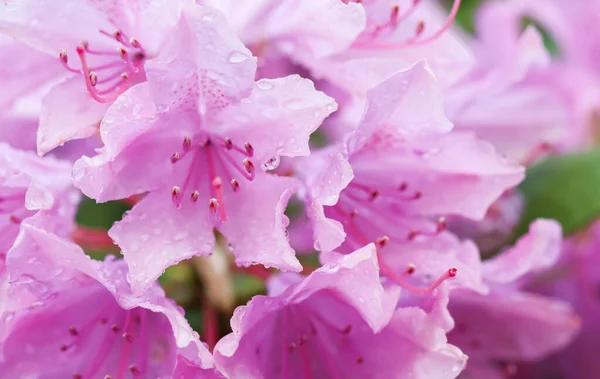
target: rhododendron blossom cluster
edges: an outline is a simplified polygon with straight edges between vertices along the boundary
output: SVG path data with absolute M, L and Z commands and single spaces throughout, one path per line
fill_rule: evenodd
M 600 365 L 593 355 L 600 347 L 600 233 L 599 129 L 600 111 L 600 0 L 517 0 L 484 2 L 471 14 L 475 0 L 7 0 L 0 3 L 0 378 L 91 379 L 218 379 L 591 379 L 600 377 Z

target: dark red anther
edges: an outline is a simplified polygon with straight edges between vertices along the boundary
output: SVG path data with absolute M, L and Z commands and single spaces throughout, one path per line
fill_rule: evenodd
M 93 71 L 89 73 L 90 82 L 93 87 L 95 87 L 97 85 L 98 79 L 97 74 Z
M 247 141 L 244 145 L 244 148 L 248 156 L 251 157 L 254 155 L 254 149 L 252 145 L 249 143 Z
M 190 137 L 188 136 L 186 136 L 183 141 L 183 149 L 185 153 L 191 149 L 192 141 Z
M 137 49 L 142 47 L 138 40 L 132 37 L 133 38 L 130 38 L 129 42 L 132 47 Z
M 103 379 L 112 379 L 114 378 L 110 375 L 105 375 Z
M 421 198 L 422 197 L 422 193 L 421 191 L 417 191 L 417 193 L 416 191 L 413 197 L 415 201 L 416 200 L 417 200 Z
M 439 233 L 440 233 L 446 230 L 447 226 L 447 223 L 445 217 L 440 217 L 438 220 L 436 227 L 436 232 Z
M 250 159 L 249 158 L 245 158 L 243 161 L 243 164 L 245 169 L 248 174 L 252 174 L 254 171 L 254 165 Z
M 118 333 L 120 329 L 119 328 L 116 324 L 112 324 L 110 328 L 113 333 Z
M 357 364 L 361 364 L 364 363 L 364 358 L 362 356 L 358 356 L 360 357 L 357 357 L 356 362 Z
M 208 208 L 209 206 L 209 211 L 214 214 L 215 213 L 216 213 L 219 207 L 219 204 L 216 198 L 210 198 L 209 201 Z
M 375 244 L 380 248 L 382 248 L 388 245 L 389 241 L 389 237 L 385 236 L 381 236 L 383 237 L 380 237 L 375 240 Z
M 59 349 L 61 352 L 65 352 L 68 348 L 68 346 L 67 346 L 63 344 L 63 345 L 60 346 Z
M 134 342 L 133 341 L 133 337 L 130 334 L 126 333 L 123 333 L 122 336 L 123 339 L 130 343 Z
M 82 379 L 82 375 L 78 373 L 74 373 L 73 375 L 73 379 Z
M 116 30 L 113 34 L 113 37 L 119 42 L 123 42 L 123 34 L 120 30 Z
M 180 187 L 176 186 L 174 186 L 171 191 L 172 199 L 173 203 L 177 206 L 180 204 L 181 200 L 181 191 Z
M 59 55 L 59 59 L 64 63 L 62 64 L 67 64 L 68 62 L 68 56 L 66 51 L 64 50 L 62 50 Z
M 239 183 L 236 179 L 232 179 L 230 183 L 233 191 L 236 192 L 240 187 Z
M 371 190 L 369 194 L 369 201 L 373 201 L 378 198 L 380 194 L 379 190 Z
M 457 268 L 450 268 L 448 271 L 448 275 L 451 279 L 452 278 L 457 276 L 457 272 L 458 272 Z
M 227 150 L 231 150 L 233 148 L 233 144 L 231 139 L 229 138 L 225 138 L 224 141 L 224 145 Z
M 289 344 L 288 347 L 289 352 L 293 352 L 296 348 L 297 347 L 296 343 L 293 342 Z
M 78 332 L 76 328 L 72 326 L 69 326 L 69 334 L 72 336 L 77 336 L 78 334 Z
M 175 152 L 177 153 L 174 153 L 171 157 L 171 161 L 172 163 L 176 163 L 181 157 L 179 153 Z
M 398 190 L 402 192 L 406 190 L 408 188 L 408 184 L 404 182 L 402 183 L 401 183 L 398 189 Z
M 352 329 L 352 325 L 350 324 L 348 325 L 342 330 L 342 334 L 348 335 L 351 331 Z
M 416 36 L 420 36 L 423 32 L 425 28 L 425 24 L 424 21 L 419 21 L 417 25 L 415 30 L 415 34 Z
M 129 78 L 129 74 L 125 73 L 121 73 L 121 80 L 123 81 L 127 81 Z
M 100 324 L 104 324 L 103 325 L 107 324 L 108 320 L 106 317 L 104 317 L 100 319 Z
M 412 275 L 416 270 L 416 268 L 414 264 L 409 264 L 406 269 L 405 273 L 409 275 Z
M 119 55 L 123 61 L 128 61 L 129 57 L 128 56 L 128 52 L 123 48 L 118 48 L 117 51 Z
M 141 373 L 139 369 L 134 365 L 130 365 L 128 368 L 130 372 L 134 375 L 140 374 Z
M 396 25 L 398 18 L 400 10 L 399 6 L 398 5 L 394 5 L 392 8 L 391 14 L 390 16 L 390 20 L 392 24 L 392 25 Z
M 194 203 L 196 203 L 198 200 L 200 195 L 198 190 L 194 190 L 190 195 L 190 200 Z
M 353 219 L 357 216 L 358 216 L 359 213 L 357 209 L 353 209 L 350 213 L 349 215 L 351 219 Z

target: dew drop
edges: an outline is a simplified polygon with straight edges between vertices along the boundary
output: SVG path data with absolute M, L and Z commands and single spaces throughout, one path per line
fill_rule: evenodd
M 147 241 L 148 241 L 149 237 L 149 235 L 147 234 L 143 234 L 140 236 L 140 240 L 144 242 Z
M 179 232 L 172 238 L 176 241 L 180 241 L 188 237 L 188 233 L 186 232 Z
M 250 58 L 246 55 L 238 51 L 233 51 L 229 56 L 229 62 L 232 63 L 240 63 L 244 62 Z
M 272 170 L 276 169 L 279 165 L 280 161 L 280 157 L 278 156 L 273 156 L 267 160 L 263 165 L 264 168 L 269 171 Z
M 273 89 L 274 86 L 273 85 L 270 80 L 260 79 L 256 84 L 259 89 L 264 90 L 268 90 Z

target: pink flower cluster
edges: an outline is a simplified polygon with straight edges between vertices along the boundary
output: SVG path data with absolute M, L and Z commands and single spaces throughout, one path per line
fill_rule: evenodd
M 543 378 L 537 362 L 551 355 L 565 378 L 590 379 L 600 375 L 599 360 L 587 356 L 600 338 L 597 265 L 600 228 L 590 228 L 584 240 L 563 239 L 559 223 L 539 218 L 516 243 L 506 242 L 524 207 L 516 187 L 525 177 L 525 168 L 547 153 L 583 148 L 597 135 L 600 31 L 600 1 L 516 0 L 487 4 L 478 12 L 475 37 L 453 25 L 461 0 L 454 0 L 448 10 L 433 0 L 4 0 L 0 6 L 0 378 L 92 379 L 183 378 L 278 379 L 462 379 Z M 255 296 L 232 313 L 231 332 L 215 343 L 203 343 L 186 319 L 184 309 L 167 296 L 157 280 L 168 268 L 193 257 L 210 255 L 224 249 L 233 269 L 262 272 L 268 294 Z M 75 214 L 83 194 L 99 202 L 123 200 L 136 204 L 107 233 L 122 254 L 94 261 L 79 247 Z M 536 27 L 521 28 L 522 16 L 534 16 L 555 33 L 565 58 L 559 62 L 551 58 Z M 317 251 L 320 264 L 316 267 L 298 258 Z M 303 210 L 299 215 L 286 212 L 292 202 Z M 488 259 L 481 258 L 491 251 L 500 252 Z

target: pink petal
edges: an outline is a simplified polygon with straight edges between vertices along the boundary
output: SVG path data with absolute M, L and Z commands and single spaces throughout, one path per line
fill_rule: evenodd
M 121 248 L 129 268 L 128 279 L 135 294 L 141 294 L 162 274 L 167 267 L 198 254 L 207 255 L 211 254 L 214 246 L 213 226 L 208 214 L 208 207 L 203 207 L 199 204 L 195 206 L 184 206 L 178 209 L 171 203 L 171 196 L 168 190 L 152 192 L 141 201 L 125 216 L 123 220 L 114 224 L 109 234 Z
M 554 220 L 538 219 L 531 224 L 528 233 L 517 241 L 516 245 L 488 260 L 483 265 L 483 272 L 486 280 L 496 283 L 510 283 L 515 281 L 527 274 L 541 271 L 549 268 L 555 264 L 559 257 L 561 251 L 562 239 L 562 227 Z
M 79 139 L 89 137 L 97 132 L 99 123 L 109 106 L 98 102 L 90 97 L 80 77 L 75 76 L 52 88 L 44 98 L 37 139 L 38 149 L 38 154 L 44 154 L 72 139 Z
M 249 97 L 238 103 L 225 109 L 215 117 L 219 125 L 217 129 L 221 134 L 239 143 L 250 142 L 254 148 L 256 159 L 260 162 L 264 162 L 275 156 L 306 156 L 310 154 L 308 142 L 310 135 L 320 126 L 324 119 L 337 109 L 337 105 L 334 100 L 320 91 L 316 91 L 312 82 L 297 75 L 293 75 L 284 78 L 276 79 L 262 79 L 256 82 Z
M 217 227 L 224 235 L 232 247 L 237 264 L 246 266 L 257 263 L 270 267 L 276 267 L 283 270 L 300 271 L 302 267 L 296 258 L 286 236 L 286 228 L 289 221 L 283 213 L 289 199 L 297 189 L 298 183 L 295 179 L 279 177 L 257 172 L 255 179 L 247 185 L 242 187 L 236 192 L 225 198 L 225 204 L 228 220 Z

